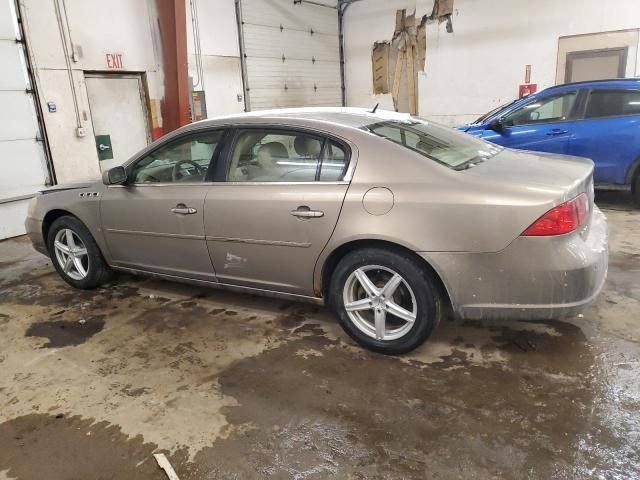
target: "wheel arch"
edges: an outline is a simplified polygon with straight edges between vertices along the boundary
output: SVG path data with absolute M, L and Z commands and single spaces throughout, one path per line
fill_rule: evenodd
M 425 269 L 436 283 L 440 295 L 445 305 L 447 310 L 452 311 L 452 303 L 449 291 L 442 277 L 437 271 L 429 262 L 412 250 L 398 243 L 386 240 L 374 239 L 360 239 L 347 242 L 336 247 L 327 257 L 322 266 L 321 275 L 321 294 L 324 299 L 328 298 L 328 291 L 333 273 L 340 260 L 350 253 L 356 250 L 366 248 L 378 248 L 396 251 L 410 257 Z
M 54 221 L 64 216 L 72 216 L 81 221 L 78 217 L 71 212 L 67 210 L 61 209 L 52 209 L 46 213 L 42 221 L 42 234 L 44 242 L 48 250 L 48 236 L 50 229 Z
M 640 175 L 640 156 L 638 156 L 631 164 L 626 173 L 625 178 L 625 184 L 630 185 L 633 187 L 633 183 L 636 177 L 636 176 Z

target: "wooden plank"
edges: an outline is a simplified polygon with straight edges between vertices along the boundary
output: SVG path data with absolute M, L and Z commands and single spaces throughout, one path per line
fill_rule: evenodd
M 414 68 L 414 62 L 413 47 L 409 45 L 407 48 L 407 76 L 408 96 L 409 112 L 412 116 L 416 114 L 416 90 Z
M 394 79 L 392 89 L 392 96 L 394 104 L 395 110 L 398 111 L 398 97 L 400 88 L 400 84 L 405 52 L 403 50 L 399 50 L 397 56 L 395 68 Z
M 160 468 L 164 470 L 166 475 L 169 480 L 179 480 L 178 476 L 171 465 L 169 461 L 164 454 L 160 453 L 161 454 L 153 454 Z

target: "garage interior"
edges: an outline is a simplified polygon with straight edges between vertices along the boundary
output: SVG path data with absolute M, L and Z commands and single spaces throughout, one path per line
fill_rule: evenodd
M 90 291 L 73 290 L 56 274 L 50 259 L 34 251 L 23 227 L 30 198 L 47 187 L 95 178 L 165 134 L 194 121 L 244 112 L 297 107 L 363 107 L 405 112 L 452 127 L 469 122 L 523 94 L 570 82 L 619 77 L 640 77 L 640 4 L 635 0 L 538 1 L 460 0 L 0 0 L 0 135 L 0 266 L 0 479 L 108 479 L 329 478 L 613 478 L 640 478 L 640 212 L 627 189 L 596 191 L 596 202 L 607 216 L 609 228 L 609 268 L 606 284 L 594 304 L 575 319 L 534 322 L 445 319 L 429 341 L 410 354 L 389 357 L 364 350 L 344 335 L 329 308 L 119 274 L 105 287 Z M 162 453 L 171 467 L 163 470 L 153 455 Z

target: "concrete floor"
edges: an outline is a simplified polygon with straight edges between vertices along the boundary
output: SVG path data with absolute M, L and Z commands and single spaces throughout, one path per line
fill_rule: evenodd
M 626 196 L 610 194 L 597 197 L 610 221 L 610 276 L 598 301 L 580 318 L 564 322 L 443 322 L 433 339 L 413 354 L 394 358 L 373 354 L 356 347 L 341 331 L 329 312 L 319 307 L 201 289 L 150 279 L 119 276 L 110 286 L 91 292 L 73 291 L 54 272 L 47 259 L 32 251 L 25 238 L 0 242 L 0 479 L 165 479 L 151 453 L 165 451 L 181 479 L 238 478 L 414 478 L 418 479 L 553 478 L 640 478 L 640 211 L 629 206 Z

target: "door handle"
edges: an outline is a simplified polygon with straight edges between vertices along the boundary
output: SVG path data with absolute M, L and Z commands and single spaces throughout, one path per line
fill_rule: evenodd
M 170 211 L 176 214 L 186 215 L 198 213 L 196 212 L 198 211 L 194 208 L 188 207 L 184 204 L 181 203 L 177 205 L 173 208 Z
M 546 133 L 546 135 L 551 136 L 555 136 L 564 134 L 568 133 L 568 130 L 567 130 L 554 129 Z
M 324 216 L 324 212 L 317 210 L 312 210 L 307 206 L 300 206 L 295 210 L 291 210 L 290 214 L 296 217 L 303 218 L 318 218 Z

